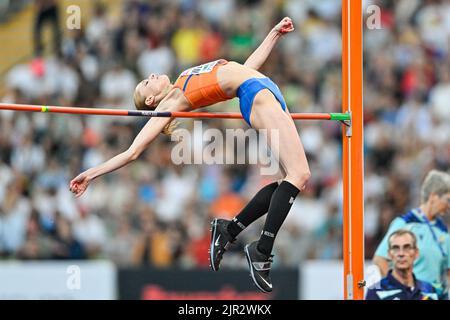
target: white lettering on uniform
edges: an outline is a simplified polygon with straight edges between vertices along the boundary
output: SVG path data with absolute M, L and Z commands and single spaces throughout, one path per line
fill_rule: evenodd
M 184 71 L 180 74 L 180 77 L 185 76 L 202 74 L 203 73 L 210 73 L 220 60 L 216 60 L 216 61 L 211 62 L 197 66 L 190 68 Z

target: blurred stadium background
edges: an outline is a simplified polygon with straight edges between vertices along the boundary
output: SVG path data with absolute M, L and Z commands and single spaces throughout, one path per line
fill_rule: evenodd
M 146 120 L 112 117 L 38 114 L 1 111 L 0 116 L 0 260 L 0 298 L 61 298 L 132 299 L 207 298 L 268 299 L 342 298 L 341 131 L 339 125 L 322 122 L 296 122 L 311 164 L 312 178 L 307 189 L 296 201 L 275 245 L 274 283 L 279 289 L 269 296 L 257 293 L 250 280 L 242 250 L 244 245 L 259 235 L 261 221 L 244 232 L 231 252 L 225 256 L 221 273 L 211 273 L 208 267 L 209 223 L 213 217 L 232 217 L 266 182 L 255 165 L 173 165 L 170 156 L 173 143 L 162 137 L 135 163 L 95 181 L 82 199 L 75 199 L 68 189 L 69 180 L 80 172 L 126 149 Z M 184 68 L 221 57 L 242 63 L 272 26 L 284 16 L 291 16 L 297 30 L 280 41 L 262 71 L 276 82 L 284 93 L 291 112 L 341 112 L 341 0 L 172 0 L 168 1 L 110 0 L 106 1 L 0 0 L 0 102 L 75 106 L 133 108 L 132 93 L 137 82 L 152 72 L 169 74 L 173 81 Z M 426 172 L 433 168 L 448 170 L 450 161 L 450 1 L 446 0 L 364 1 L 365 6 L 376 4 L 382 8 L 382 30 L 364 30 L 365 154 L 365 256 L 369 261 L 392 219 L 419 202 L 419 186 Z M 40 11 L 42 17 L 58 17 L 57 28 L 48 23 L 42 30 L 42 48 L 36 45 L 36 17 Z M 244 121 L 215 119 L 203 121 L 204 128 L 246 128 Z M 81 15 L 81 29 L 69 30 L 66 24 L 72 13 L 66 10 L 72 5 L 79 6 Z M 210 111 L 238 111 L 238 101 L 234 100 L 210 107 Z M 79 267 L 82 286 L 71 288 L 70 277 L 78 273 L 68 266 Z M 185 119 L 181 125 L 189 129 L 194 122 Z

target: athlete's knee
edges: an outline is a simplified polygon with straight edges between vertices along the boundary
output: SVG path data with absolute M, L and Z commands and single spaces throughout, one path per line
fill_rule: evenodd
M 293 174 L 288 174 L 286 178 L 286 180 L 287 180 L 293 184 L 301 191 L 302 191 L 306 188 L 305 187 L 311 176 L 311 172 L 308 170 L 302 170 Z
M 299 184 L 301 185 L 302 189 L 303 190 L 305 186 L 311 177 L 311 172 L 308 170 L 304 170 L 299 176 Z

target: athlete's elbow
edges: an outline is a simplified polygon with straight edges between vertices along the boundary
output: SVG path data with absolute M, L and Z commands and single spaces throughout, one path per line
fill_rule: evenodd
M 138 159 L 141 153 L 139 150 L 132 148 L 131 148 L 127 150 L 129 162 L 134 161 Z

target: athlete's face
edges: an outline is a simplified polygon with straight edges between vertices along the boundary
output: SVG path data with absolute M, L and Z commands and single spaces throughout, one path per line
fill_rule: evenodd
M 161 93 L 170 83 L 170 81 L 167 75 L 160 75 L 152 73 L 149 77 L 143 80 L 137 85 L 136 89 L 140 94 L 140 95 L 144 97 L 148 100 L 147 98 L 153 97 L 153 99 Z

